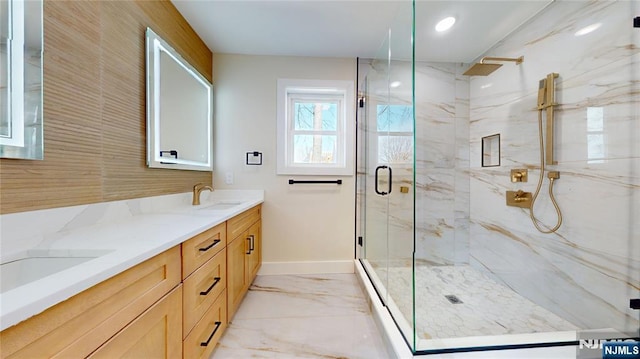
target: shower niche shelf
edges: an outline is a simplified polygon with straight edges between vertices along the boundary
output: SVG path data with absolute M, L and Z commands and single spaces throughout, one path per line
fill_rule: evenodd
M 493 134 L 495 135 L 486 136 L 482 138 L 482 162 L 481 160 L 482 167 L 495 167 L 500 166 L 500 134 Z

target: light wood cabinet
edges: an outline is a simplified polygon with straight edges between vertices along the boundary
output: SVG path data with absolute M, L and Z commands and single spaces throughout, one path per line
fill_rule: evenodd
M 180 247 L 177 246 L 74 296 L 23 322 L 0 332 L 0 358 L 69 358 L 86 357 L 144 312 L 180 283 Z M 169 330 L 181 332 L 181 325 Z
M 258 205 L 152 258 L 70 298 L 27 320 L 0 332 L 0 358 L 153 358 L 208 358 L 218 342 L 256 275 L 262 263 L 261 206 Z
M 187 336 L 194 326 L 202 317 L 209 308 L 223 292 L 226 288 L 227 274 L 226 250 L 222 250 L 211 259 L 184 280 L 183 313 L 183 337 Z
M 227 223 L 229 233 L 235 233 L 236 235 L 229 243 L 227 249 L 227 284 L 228 318 L 231 319 L 237 310 L 244 296 L 248 290 L 260 267 L 262 262 L 261 213 L 261 207 L 257 206 L 231 219 Z
M 223 249 L 225 248 L 227 240 L 226 221 L 216 226 L 197 235 L 182 243 L 182 278 L 184 279 L 202 265 Z
M 227 299 L 226 292 L 223 292 L 210 307 L 186 338 L 183 344 L 183 358 L 188 359 L 208 358 L 216 346 L 228 324 L 227 313 Z
M 181 310 L 182 306 L 182 285 L 177 287 L 119 332 L 112 338 L 88 357 L 92 359 L 131 358 L 160 358 L 171 359 L 180 357 L 182 349 L 182 338 L 180 329 L 182 320 Z
M 262 231 L 261 224 L 261 220 L 257 220 L 250 228 L 248 232 L 251 242 L 250 254 L 247 258 L 248 270 L 250 279 L 249 286 L 253 280 L 256 276 L 259 269 L 262 263 L 262 240 L 261 235 Z
M 193 358 L 208 357 L 215 347 L 227 325 L 227 311 L 226 300 L 227 274 L 226 222 L 188 240 L 183 243 L 183 269 L 191 269 L 191 272 L 183 271 L 184 281 L 183 310 L 182 353 L 183 358 Z
M 227 221 L 227 232 L 229 240 L 233 240 L 237 238 L 253 224 L 258 221 L 261 217 L 261 205 L 258 205 L 239 214 L 235 216 Z
M 229 243 L 227 250 L 227 282 L 228 290 L 227 294 L 228 298 L 228 319 L 232 318 L 244 295 L 245 290 L 249 285 L 248 280 L 249 276 L 247 272 L 246 259 L 249 248 L 247 237 L 243 236 L 241 232 L 241 235 Z

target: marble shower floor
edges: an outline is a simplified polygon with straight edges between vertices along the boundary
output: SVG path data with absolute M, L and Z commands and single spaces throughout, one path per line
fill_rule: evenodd
M 416 272 L 416 317 L 418 338 L 423 339 L 465 337 L 470 336 L 533 333 L 578 330 L 576 326 L 542 307 L 535 304 L 504 285 L 498 283 L 487 275 L 468 266 L 419 266 Z M 411 318 L 411 267 L 390 267 L 389 272 L 389 290 L 396 304 L 406 318 Z M 463 303 L 453 304 L 444 297 L 448 295 L 454 295 Z M 400 296 L 393 293 L 407 293 Z
M 361 288 L 354 274 L 323 274 L 321 275 L 296 275 L 258 276 L 255 280 L 236 314 L 213 353 L 210 359 L 234 358 L 388 358 L 385 347 L 373 319 Z

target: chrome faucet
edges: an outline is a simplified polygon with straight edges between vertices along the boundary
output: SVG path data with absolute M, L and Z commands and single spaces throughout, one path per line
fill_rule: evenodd
M 205 185 L 201 183 L 199 183 L 193 186 L 193 196 L 192 205 L 200 205 L 200 194 L 202 190 L 208 190 L 213 192 L 213 188 L 210 186 Z

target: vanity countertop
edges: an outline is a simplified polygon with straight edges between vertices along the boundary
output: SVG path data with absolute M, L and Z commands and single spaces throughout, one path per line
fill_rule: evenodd
M 191 206 L 191 193 L 166 196 L 170 200 L 148 199 L 103 203 L 58 210 L 56 214 L 64 223 L 50 233 L 41 233 L 20 239 L 20 243 L 32 243 L 28 249 L 16 250 L 16 240 L 9 242 L 17 231 L 17 223 L 55 227 L 46 221 L 52 217 L 48 210 L 0 216 L 2 227 L 2 264 L 13 261 L 19 258 L 50 254 L 67 258 L 80 256 L 95 257 L 39 279 L 9 289 L 0 294 L 0 330 L 4 330 L 152 257 L 263 202 L 265 197 L 263 191 L 216 191 L 202 193 L 202 205 Z M 75 222 L 91 223 L 89 225 L 80 225 Z M 33 224 L 33 220 L 42 222 Z

